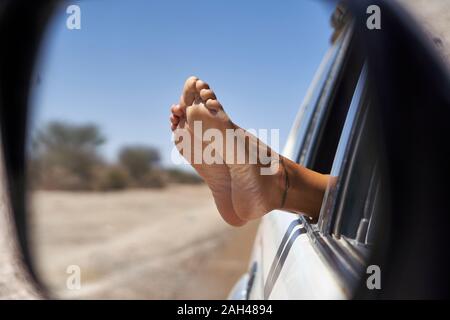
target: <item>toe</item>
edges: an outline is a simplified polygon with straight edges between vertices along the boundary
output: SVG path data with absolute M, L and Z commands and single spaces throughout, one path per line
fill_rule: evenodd
M 186 81 L 183 89 L 183 93 L 180 100 L 180 104 L 182 108 L 184 108 L 192 105 L 195 99 L 196 93 L 196 83 L 198 79 L 197 77 L 191 76 Z
M 179 117 L 183 116 L 183 111 L 180 105 L 179 104 L 175 104 L 171 106 L 171 111 L 175 116 Z
M 202 89 L 200 92 L 200 96 L 202 100 L 206 102 L 210 99 L 216 99 L 216 97 L 214 93 L 211 89 Z
M 170 119 L 171 123 L 176 125 L 178 124 L 180 120 L 179 117 L 176 116 L 172 114 L 170 117 Z
M 199 94 L 202 89 L 209 89 L 209 85 L 203 81 L 202 80 L 198 80 L 196 83 L 196 89 Z
M 184 90 L 192 90 L 194 88 L 196 83 L 199 79 L 198 78 L 194 76 L 190 76 L 185 82 L 184 86 Z
M 218 100 L 214 99 L 208 99 L 205 104 L 206 108 L 210 110 L 210 111 L 214 111 L 216 112 L 222 109 L 222 107 Z

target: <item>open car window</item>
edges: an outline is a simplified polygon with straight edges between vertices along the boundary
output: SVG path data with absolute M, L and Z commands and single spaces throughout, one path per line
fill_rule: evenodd
M 356 123 L 357 128 L 353 146 L 349 151 L 348 158 L 348 168 L 341 186 L 343 189 L 340 201 L 337 206 L 339 208 L 334 222 L 333 233 L 336 237 L 342 237 L 357 246 L 371 244 L 378 214 L 380 197 L 380 161 L 378 158 L 377 128 L 376 118 L 371 104 L 367 103 L 364 108 L 360 123 Z

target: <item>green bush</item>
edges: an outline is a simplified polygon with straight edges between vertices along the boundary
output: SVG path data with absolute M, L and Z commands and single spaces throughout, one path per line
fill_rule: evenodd
M 203 181 L 201 177 L 197 174 L 193 172 L 190 172 L 182 170 L 172 168 L 166 170 L 166 175 L 167 173 L 168 180 L 170 183 L 191 184 L 199 184 L 203 183 Z
M 53 120 L 37 131 L 32 140 L 29 160 L 30 166 L 30 178 L 38 181 L 31 181 L 32 186 L 47 189 L 74 190 L 91 190 L 93 186 L 96 167 L 103 165 L 103 161 L 98 152 L 98 148 L 106 141 L 99 129 L 95 124 L 75 124 Z
M 99 171 L 100 172 L 96 178 L 95 187 L 96 190 L 105 191 L 123 190 L 129 186 L 130 182 L 130 178 L 126 171 L 119 167 L 114 166 L 112 167 L 108 167 L 104 168 Z
M 164 171 L 156 169 L 153 169 L 142 177 L 139 182 L 138 187 L 145 188 L 155 188 L 159 189 L 164 188 L 167 186 L 167 177 L 164 172 Z
M 127 170 L 132 179 L 133 179 L 137 182 L 142 179 L 157 166 L 160 160 L 160 156 L 158 150 L 151 147 L 139 145 L 131 145 L 122 147 L 119 153 L 119 162 L 121 166 Z
M 202 183 L 202 179 L 195 173 L 177 169 L 162 169 L 159 164 L 161 158 L 158 150 L 150 146 L 142 145 L 126 145 L 119 151 L 117 164 L 109 165 L 101 156 L 99 147 L 106 141 L 98 126 L 94 124 L 76 124 L 58 121 L 51 121 L 38 130 L 33 137 L 29 152 L 30 156 L 28 160 L 28 175 L 31 188 L 37 189 L 77 191 L 92 190 L 103 191 L 122 190 L 128 188 L 165 188 L 168 183 L 195 184 Z

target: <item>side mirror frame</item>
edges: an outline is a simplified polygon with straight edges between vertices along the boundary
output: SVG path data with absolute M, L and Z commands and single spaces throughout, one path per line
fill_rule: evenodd
M 15 0 L 7 0 L 0 3 L 0 39 L 2 46 L 0 53 L 0 123 L 1 149 L 5 178 L 3 182 L 9 203 L 13 224 L 10 228 L 16 231 L 17 238 L 10 241 L 16 241 L 23 260 L 23 267 L 28 274 L 33 286 L 45 297 L 45 291 L 39 282 L 33 269 L 28 242 L 26 211 L 26 177 L 25 172 L 26 164 L 25 153 L 27 132 L 28 104 L 28 99 L 30 91 L 34 64 L 44 32 L 55 8 L 59 0 L 37 0 L 33 1 Z
M 375 240 L 375 245 L 369 265 L 378 265 L 382 273 L 382 290 L 368 290 L 364 276 L 355 297 L 359 299 L 438 298 L 450 297 L 448 263 L 450 259 L 448 231 L 450 224 L 450 203 L 448 199 L 448 190 L 450 154 L 447 149 L 448 123 L 450 116 L 450 74 L 447 66 L 432 42 L 415 20 L 397 1 L 381 0 L 357 0 L 348 2 L 355 24 L 361 55 L 366 56 L 372 97 L 382 121 L 381 141 L 385 151 L 387 181 L 389 189 L 384 215 L 380 222 L 390 226 L 389 231 L 380 230 Z M 368 17 L 367 8 L 374 5 L 379 6 L 381 15 L 381 29 L 369 29 L 366 24 Z

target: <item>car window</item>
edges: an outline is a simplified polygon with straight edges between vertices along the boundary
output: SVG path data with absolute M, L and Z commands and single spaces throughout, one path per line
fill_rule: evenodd
M 365 109 L 359 123 L 353 124 L 357 127 L 354 142 L 347 155 L 349 160 L 347 171 L 342 178 L 344 181 L 341 186 L 343 190 L 340 200 L 336 207 L 339 208 L 336 217 L 333 230 L 333 234 L 338 237 L 342 236 L 347 239 L 352 243 L 357 245 L 361 244 L 368 245 L 373 241 L 373 232 L 376 221 L 377 213 L 380 208 L 379 204 L 380 200 L 380 161 L 378 158 L 377 126 L 376 117 L 372 105 L 368 104 L 361 107 Z
M 368 92 L 367 76 L 364 68 L 353 93 L 352 101 L 346 116 L 345 123 L 341 132 L 337 149 L 335 153 L 330 176 L 330 183 L 323 204 L 319 220 L 319 229 L 325 236 L 331 235 L 336 239 L 343 239 L 353 245 L 360 247 L 367 247 L 372 243 L 376 233 L 377 219 L 381 201 L 381 175 L 383 166 L 379 157 L 381 153 L 379 142 L 380 124 L 373 105 L 371 104 Z
M 318 103 L 324 105 L 319 109 L 315 118 L 317 124 L 312 126 L 311 135 L 313 137 L 309 146 L 304 151 L 306 155 L 304 164 L 308 167 L 316 171 L 326 174 L 330 173 L 338 144 L 340 135 L 342 131 L 346 117 L 357 83 L 362 68 L 363 62 L 361 56 L 356 54 L 352 39 L 350 42 L 349 49 L 345 54 L 341 68 L 336 76 L 336 80 L 332 87 L 328 88 L 329 93 L 324 100 Z
M 328 175 L 331 171 L 342 132 L 343 132 L 349 109 L 355 95 L 356 88 L 363 68 L 363 61 L 360 55 L 357 56 L 353 42 L 352 30 L 350 26 L 343 35 L 344 39 L 348 39 L 348 45 L 342 47 L 334 63 L 333 70 L 329 75 L 329 79 L 325 84 L 320 97 L 317 103 L 314 114 L 311 118 L 308 131 L 306 135 L 305 142 L 299 152 L 297 161 L 303 165 L 318 172 Z
M 338 135 L 338 145 L 334 154 L 334 158 L 331 171 L 329 171 L 330 177 L 328 187 L 324 198 L 318 223 L 320 231 L 326 235 L 330 234 L 335 220 L 340 217 L 336 212 L 340 212 L 341 204 L 340 200 L 345 190 L 346 185 L 344 175 L 349 162 L 349 151 L 352 146 L 354 138 L 357 134 L 355 124 L 361 116 L 361 111 L 366 99 L 366 72 L 363 70 L 359 76 L 357 84 L 352 96 L 350 105 L 345 117 L 345 122 L 340 133 Z

